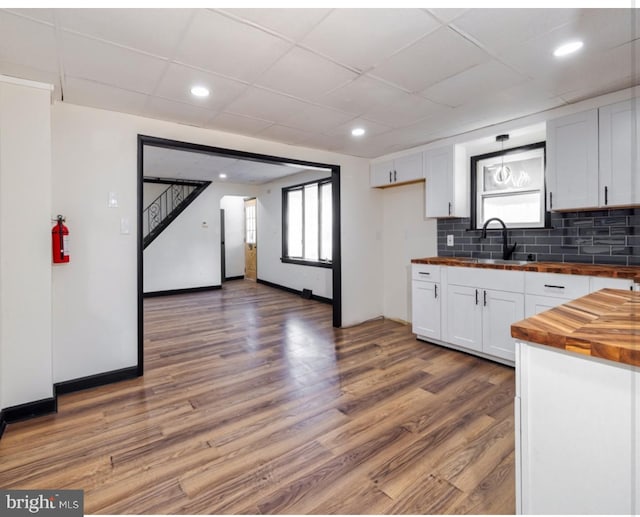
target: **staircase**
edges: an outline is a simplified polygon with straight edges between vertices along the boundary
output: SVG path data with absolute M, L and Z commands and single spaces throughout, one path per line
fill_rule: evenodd
M 163 232 L 171 223 L 174 220 L 207 188 L 211 181 L 186 180 L 171 179 L 163 180 L 161 182 L 169 184 L 167 188 L 144 209 L 143 214 L 143 248 L 145 248 Z

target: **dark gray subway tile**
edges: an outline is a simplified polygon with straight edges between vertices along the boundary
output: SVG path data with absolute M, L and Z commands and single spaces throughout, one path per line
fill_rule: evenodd
M 594 218 L 594 226 L 605 226 L 609 227 L 612 226 L 627 226 L 627 220 L 626 216 L 618 216 L 616 217 L 598 217 Z
M 604 245 L 621 246 L 625 245 L 626 238 L 623 234 L 623 236 L 613 236 L 605 237 L 607 236 L 597 237 L 593 237 L 593 245 Z
M 580 227 L 578 233 L 580 235 L 609 235 L 610 232 L 608 227 L 597 227 L 599 228 L 591 227 Z
M 564 262 L 568 262 L 585 263 L 592 264 L 593 262 L 593 256 L 589 255 L 564 255 Z
M 594 257 L 594 264 L 617 265 L 627 265 L 628 257 L 623 255 L 599 255 Z

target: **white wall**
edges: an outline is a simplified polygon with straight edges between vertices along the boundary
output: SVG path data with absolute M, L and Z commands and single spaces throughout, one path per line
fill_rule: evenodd
M 220 262 L 214 260 L 215 254 L 214 247 L 219 244 L 215 237 L 215 230 L 210 223 L 216 210 L 214 189 L 212 183 L 143 251 L 143 284 L 145 293 L 170 290 L 220 285 Z
M 244 251 L 244 198 L 240 196 L 228 195 L 221 198 L 220 208 L 225 211 L 225 275 L 227 278 L 244 276 L 244 268 L 245 264 Z
M 202 144 L 341 166 L 343 267 L 343 325 L 351 325 L 382 314 L 382 280 L 379 275 L 382 265 L 382 224 L 381 193 L 369 188 L 369 160 L 156 120 L 56 102 L 53 107 L 53 213 L 61 212 L 68 215 L 72 241 L 72 262 L 67 267 L 55 269 L 53 290 L 55 327 L 53 337 L 54 381 L 58 382 L 135 365 L 137 360 L 136 222 L 137 135 L 142 134 Z M 214 202 L 217 211 L 208 223 L 215 240 L 213 261 L 219 261 L 219 201 L 225 194 L 243 194 L 230 187 L 220 191 Z M 109 191 L 119 192 L 119 208 L 106 208 Z M 130 219 L 132 232 L 128 235 L 120 235 L 120 221 L 122 217 Z
M 220 209 L 221 199 L 230 189 L 239 192 L 245 191 L 249 196 L 255 192 L 255 187 L 247 185 L 224 184 L 214 182 L 206 188 L 200 196 L 191 204 L 144 250 L 143 284 L 145 293 L 170 290 L 215 286 L 221 285 L 220 239 Z
M 419 183 L 385 189 L 383 199 L 384 224 L 383 229 L 384 250 L 383 255 L 383 277 L 384 311 L 385 317 L 411 322 L 411 259 L 437 255 L 437 220 L 425 218 L 425 183 Z
M 16 81 L 0 77 L 0 352 L 0 409 L 52 397 L 51 306 L 51 218 L 56 213 L 51 206 L 51 161 L 50 86 L 24 81 Z
M 313 294 L 327 298 L 332 298 L 332 269 L 286 263 L 281 263 L 282 249 L 282 188 L 303 183 L 314 180 L 330 177 L 332 173 L 325 171 L 306 171 L 301 173 L 264 185 L 258 197 L 258 233 L 257 244 L 258 256 L 257 273 L 259 279 L 264 280 L 300 291 L 305 288 L 312 290 Z

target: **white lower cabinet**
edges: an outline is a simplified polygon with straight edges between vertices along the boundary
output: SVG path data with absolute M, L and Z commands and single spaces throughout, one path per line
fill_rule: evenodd
M 511 365 L 515 363 L 515 343 L 511 335 L 511 324 L 603 288 L 630 289 L 634 285 L 631 280 L 602 277 L 466 267 L 454 267 L 412 264 L 412 328 L 418 338 L 470 352 Z
M 528 343 L 517 343 L 515 417 L 516 421 L 516 493 L 518 514 L 621 514 L 634 515 L 640 508 L 640 487 L 638 483 L 640 471 L 640 372 L 634 367 Z
M 435 282 L 414 280 L 412 283 L 412 327 L 415 334 L 432 339 L 441 339 L 441 306 L 440 302 L 441 298 L 440 284 Z
M 524 294 L 491 290 L 483 290 L 482 339 L 483 346 L 482 351 L 486 354 L 509 360 L 515 362 L 515 349 L 514 340 L 511 336 L 511 325 L 524 318 Z
M 478 302 L 479 298 L 479 290 L 474 287 L 455 285 L 447 285 L 447 341 L 451 343 L 471 350 L 482 351 L 482 309 Z

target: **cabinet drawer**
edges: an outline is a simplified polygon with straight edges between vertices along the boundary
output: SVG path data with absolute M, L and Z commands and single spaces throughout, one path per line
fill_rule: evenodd
M 424 264 L 412 264 L 412 280 L 418 280 L 440 282 L 440 266 Z
M 538 295 L 572 300 L 589 294 L 590 290 L 590 280 L 588 276 L 547 273 L 526 272 L 525 279 L 526 294 Z
M 520 293 L 524 293 L 524 272 L 515 270 L 490 269 L 462 267 L 451 267 L 447 269 L 448 283 L 465 286 L 471 286 L 479 288 L 499 290 L 503 291 Z
M 601 289 L 607 288 L 616 289 L 629 290 L 633 290 L 633 280 L 619 278 L 599 277 L 591 277 L 590 280 L 591 283 L 590 288 L 590 292 L 595 292 Z

